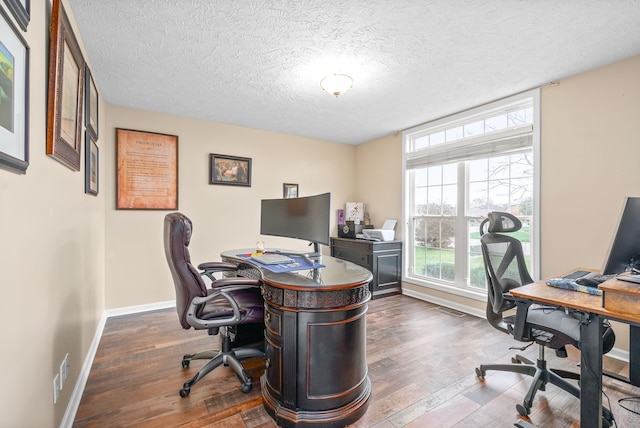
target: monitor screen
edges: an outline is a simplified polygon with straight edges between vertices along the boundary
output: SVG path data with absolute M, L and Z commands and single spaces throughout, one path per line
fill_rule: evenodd
M 296 198 L 274 199 L 266 199 L 261 201 L 261 222 L 260 233 L 266 235 L 286 237 L 309 241 L 315 244 L 330 245 L 330 192 L 318 195 Z
M 640 197 L 626 197 L 619 220 L 618 226 L 613 238 L 605 265 L 602 274 L 617 274 L 628 270 L 632 259 L 636 259 L 636 262 L 640 257 Z

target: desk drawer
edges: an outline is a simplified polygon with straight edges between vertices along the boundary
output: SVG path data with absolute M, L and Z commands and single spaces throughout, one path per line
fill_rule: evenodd
M 370 261 L 369 254 L 351 248 L 335 247 L 333 249 L 333 257 L 334 257 L 349 261 L 370 269 Z
M 280 337 L 282 333 L 282 320 L 281 313 L 273 310 L 267 306 L 265 312 L 265 327 L 269 335 L 274 336 Z

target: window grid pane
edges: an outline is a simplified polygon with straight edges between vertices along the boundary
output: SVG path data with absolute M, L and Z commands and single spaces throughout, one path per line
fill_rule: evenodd
M 410 205 L 412 233 L 409 275 L 486 293 L 486 281 L 480 243 L 479 225 L 490 211 L 506 211 L 518 216 L 523 223 L 523 228 L 514 234 L 522 242 L 527 264 L 531 269 L 532 245 L 531 225 L 533 213 L 534 169 L 533 146 L 500 144 L 506 140 L 528 136 L 534 142 L 531 132 L 535 132 L 533 98 L 524 101 L 520 100 L 502 108 L 443 124 L 437 121 L 432 128 L 416 132 L 414 139 L 407 134 L 406 146 L 421 153 L 407 157 L 407 172 L 412 178 L 414 197 Z M 490 148 L 483 157 L 481 145 Z M 463 156 L 479 149 L 476 156 Z M 415 159 L 426 159 L 423 167 Z M 456 242 L 462 246 L 456 256 Z M 458 209 L 458 203 L 464 203 L 463 209 Z

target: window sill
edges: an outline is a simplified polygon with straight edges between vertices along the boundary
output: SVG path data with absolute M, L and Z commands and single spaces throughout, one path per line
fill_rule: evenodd
M 482 302 L 487 302 L 487 296 L 485 291 L 477 291 L 466 288 L 466 289 L 461 288 L 431 281 L 422 280 L 414 277 L 407 277 L 403 276 L 402 281 L 408 283 L 446 293 Z

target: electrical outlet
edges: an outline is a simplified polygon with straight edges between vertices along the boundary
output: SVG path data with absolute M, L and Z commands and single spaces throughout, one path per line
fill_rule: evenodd
M 64 363 L 65 361 L 65 384 L 68 377 L 70 364 L 69 359 L 69 355 L 68 352 L 65 356 Z
M 64 386 L 66 376 L 65 373 L 65 368 L 66 366 L 64 360 L 60 365 L 59 372 L 60 376 L 59 377 L 59 389 L 62 390 Z
M 66 382 L 68 376 L 69 360 L 69 354 L 67 353 L 64 358 L 61 364 L 60 365 L 60 390 L 62 390 Z
M 56 404 L 59 398 L 60 392 L 60 375 L 56 374 L 53 381 L 53 403 Z

